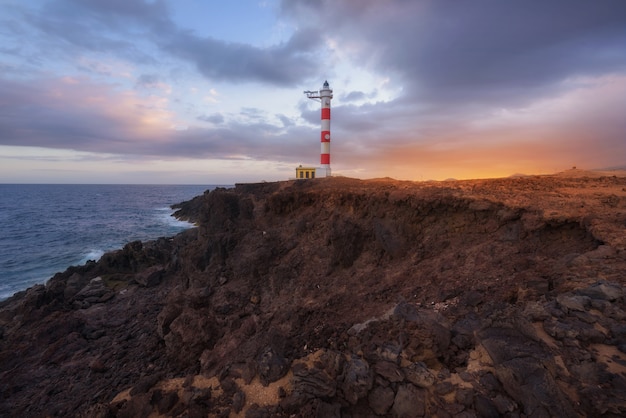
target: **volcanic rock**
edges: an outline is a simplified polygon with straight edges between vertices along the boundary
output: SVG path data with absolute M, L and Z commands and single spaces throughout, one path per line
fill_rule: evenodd
M 425 416 L 425 396 L 423 391 L 410 384 L 399 386 L 394 401 L 392 409 L 394 416 L 412 418 Z
M 435 377 L 423 362 L 416 362 L 411 364 L 403 369 L 406 380 L 419 387 L 423 388 L 427 388 L 431 386 L 435 383 Z
M 351 359 L 347 360 L 344 368 L 344 372 L 341 381 L 340 386 L 344 399 L 352 404 L 356 404 L 358 400 L 366 396 L 371 388 L 372 387 L 373 379 L 369 366 L 366 361 L 353 355 Z
M 390 387 L 386 387 L 376 386 L 370 393 L 368 397 L 368 401 L 369 405 L 375 414 L 380 415 L 384 415 L 388 412 L 390 408 L 394 403 L 395 397 L 395 393 Z
M 568 416 L 622 416 L 626 414 L 626 234 L 626 177 L 592 175 L 576 169 L 576 175 L 533 176 L 504 179 L 414 183 L 385 179 L 365 181 L 343 178 L 238 185 L 230 189 L 220 188 L 178 205 L 177 216 L 198 226 L 174 237 L 129 244 L 83 266 L 76 266 L 0 303 L 0 406 L 3 416 L 217 416 L 310 417 L 369 416 Z
M 266 347 L 260 355 L 258 360 L 258 364 L 257 368 L 261 382 L 266 386 L 270 383 L 274 382 L 284 376 L 287 372 L 289 368 L 289 364 L 287 360 L 270 347 Z
M 165 271 L 164 267 L 159 265 L 155 265 L 150 267 L 139 273 L 135 275 L 135 281 L 142 286 L 147 287 L 151 287 L 157 285 L 160 281 Z

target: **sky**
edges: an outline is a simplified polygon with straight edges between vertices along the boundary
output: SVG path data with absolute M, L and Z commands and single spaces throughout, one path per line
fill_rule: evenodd
M 331 105 L 331 164 L 334 175 L 362 178 L 390 177 L 409 181 L 501 177 L 517 174 L 547 174 L 571 168 L 600 169 L 626 167 L 626 0 L 282 0 L 0 0 L 0 183 L 230 184 L 292 179 L 297 165 L 318 166 L 320 159 L 320 103 L 304 96 L 303 90 L 319 90 L 327 79 L 334 94 Z

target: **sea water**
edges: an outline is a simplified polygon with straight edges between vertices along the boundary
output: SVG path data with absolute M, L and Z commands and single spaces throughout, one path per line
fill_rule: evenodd
M 98 260 L 105 252 L 120 248 L 130 241 L 139 240 L 145 241 L 176 234 L 194 225 L 173 218 L 171 205 L 190 199 L 216 186 L 186 185 L 22 185 L 0 184 L 0 301 L 37 283 L 44 283 L 56 273 L 72 265 L 81 265 L 90 260 Z

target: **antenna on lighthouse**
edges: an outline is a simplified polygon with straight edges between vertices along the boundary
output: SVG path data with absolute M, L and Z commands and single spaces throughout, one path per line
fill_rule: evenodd
M 321 157 L 320 155 L 321 166 L 325 171 L 326 177 L 331 177 L 330 156 L 330 142 L 331 138 L 330 133 L 330 103 L 333 96 L 333 92 L 329 85 L 328 81 L 325 81 L 320 91 L 303 91 L 307 96 L 307 98 L 321 101 Z

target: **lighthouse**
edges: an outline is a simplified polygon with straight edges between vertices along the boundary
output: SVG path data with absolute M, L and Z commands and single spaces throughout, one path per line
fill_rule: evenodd
M 326 178 L 331 176 L 330 157 L 330 143 L 331 139 L 330 128 L 330 104 L 333 97 L 333 92 L 329 85 L 328 81 L 325 81 L 322 87 L 319 91 L 305 91 L 304 93 L 311 99 L 319 99 L 321 102 L 321 152 L 320 157 L 321 169 L 325 174 Z

